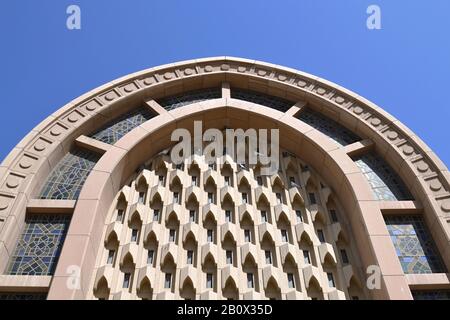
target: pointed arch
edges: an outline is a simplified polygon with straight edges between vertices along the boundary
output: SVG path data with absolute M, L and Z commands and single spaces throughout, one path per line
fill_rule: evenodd
M 108 299 L 110 295 L 110 284 L 109 284 L 107 279 L 103 276 L 97 281 L 95 286 L 94 289 L 94 295 L 97 299 L 108 300 Z
M 138 297 L 142 299 L 143 300 L 152 300 L 153 298 L 153 288 L 150 280 L 147 276 L 145 277 L 144 277 L 138 287 L 137 292 Z

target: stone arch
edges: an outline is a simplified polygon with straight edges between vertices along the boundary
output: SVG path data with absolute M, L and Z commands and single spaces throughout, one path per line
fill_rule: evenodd
M 238 288 L 233 278 L 231 277 L 227 279 L 224 289 L 222 291 L 223 296 L 228 300 L 238 300 L 239 298 L 239 293 Z
M 4 162 L 5 171 L 2 176 L 6 182 L 7 190 L 0 195 L 0 214 L 16 216 L 20 228 L 21 214 L 13 208 L 25 208 L 40 182 L 36 178 L 48 175 L 50 168 L 43 159 L 47 157 L 56 161 L 63 156 L 59 147 L 72 141 L 80 134 L 88 134 L 87 128 L 92 128 L 101 117 L 100 112 L 113 115 L 118 113 L 139 96 L 141 101 L 151 96 L 157 97 L 166 85 L 175 85 L 190 78 L 209 79 L 213 76 L 223 80 L 228 79 L 262 81 L 280 89 L 285 95 L 298 100 L 319 104 L 316 108 L 326 112 L 335 112 L 337 121 L 354 129 L 359 136 L 375 141 L 379 149 L 384 150 L 388 161 L 406 182 L 416 199 L 421 199 L 424 219 L 435 229 L 434 234 L 445 261 L 449 261 L 448 238 L 448 225 L 444 217 L 450 212 L 450 203 L 448 170 L 417 136 L 391 116 L 375 105 L 355 94 L 332 83 L 294 70 L 250 60 L 220 57 L 210 59 L 184 62 L 147 70 L 116 80 L 77 99 L 64 107 L 30 133 L 23 142 Z M 97 164 L 85 184 L 73 213 L 73 220 L 94 219 L 99 213 L 100 203 L 109 203 L 120 186 L 143 161 L 143 156 L 137 155 L 135 150 L 149 147 L 147 152 L 155 154 L 163 148 L 149 141 L 158 129 L 169 130 L 175 128 L 176 122 L 187 117 L 180 108 L 171 112 L 170 116 L 161 112 L 158 116 L 131 132 L 108 150 Z M 231 99 L 227 108 L 276 119 L 284 129 L 296 131 L 299 136 L 299 145 L 312 151 L 307 155 L 303 155 L 305 162 L 311 165 L 318 163 L 324 164 L 324 176 L 333 177 L 331 184 L 334 189 L 341 191 L 342 203 L 356 204 L 353 209 L 349 205 L 344 209 L 363 222 L 360 231 L 355 223 L 351 226 L 353 233 L 365 234 L 364 225 L 371 223 L 362 216 L 362 210 L 369 210 L 377 214 L 378 223 L 382 220 L 379 208 L 369 207 L 364 201 L 371 198 L 371 192 L 362 175 L 349 173 L 356 168 L 342 151 L 309 126 L 303 124 L 290 114 L 284 115 L 266 107 L 262 108 L 249 102 L 242 103 Z M 412 298 L 406 290 L 399 290 L 392 296 L 384 289 L 374 294 L 374 298 L 395 297 Z M 387 255 L 392 259 L 394 252 L 382 253 L 371 247 L 366 264 L 371 260 L 378 261 Z M 79 261 L 63 248 L 61 260 L 77 266 L 83 259 Z M 287 142 L 286 148 L 300 155 L 301 149 L 292 142 Z M 25 180 L 17 178 L 17 173 L 24 175 L 30 183 L 18 193 Z M 10 231 L 2 228 L 0 232 L 0 239 L 10 238 Z M 83 234 L 90 234 L 91 230 L 86 229 L 93 224 L 87 223 Z M 54 285 L 64 280 L 62 276 L 55 278 Z M 227 103 L 218 99 L 215 103 L 222 106 Z M 73 292 L 69 290 L 63 294 L 73 297 Z M 57 269 L 56 274 L 63 275 L 65 271 Z M 395 279 L 407 286 L 404 279 Z M 383 277 L 383 281 L 390 281 L 389 277 Z M 49 298 L 55 294 L 51 288 Z M 29 158 L 30 151 L 36 155 Z M 110 173 L 114 180 L 104 173 Z M 361 252 L 366 248 L 358 247 Z M 98 224 L 94 228 L 98 233 Z
M 274 278 L 275 277 L 271 277 L 268 282 L 266 287 L 265 292 L 266 297 L 272 300 L 281 300 L 281 290 L 280 286 Z
M 318 280 L 314 277 L 313 276 L 310 280 L 310 281 L 307 288 L 307 294 L 310 299 L 317 300 L 323 300 L 323 292 L 320 285 Z
M 143 300 L 152 300 L 153 298 L 153 289 L 150 281 L 146 276 L 141 282 L 138 288 L 137 293 L 138 297 L 142 299 Z
M 188 278 L 186 278 L 182 286 L 182 290 L 181 288 L 180 293 L 181 298 L 185 299 L 186 300 L 195 300 L 196 296 L 196 290 L 193 284 L 192 279 Z
M 102 300 L 108 300 L 110 295 L 110 287 L 105 277 L 102 277 L 98 282 L 94 291 L 94 295 L 97 299 Z

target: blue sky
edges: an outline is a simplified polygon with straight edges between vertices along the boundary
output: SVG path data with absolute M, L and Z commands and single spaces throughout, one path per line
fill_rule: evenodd
M 106 82 L 141 69 L 181 60 L 211 56 L 228 55 L 266 61 L 302 70 L 335 82 L 373 101 L 402 121 L 420 136 L 446 163 L 450 165 L 450 150 L 448 146 L 450 112 L 448 98 L 450 79 L 450 0 L 421 1 L 399 0 L 313 0 L 267 1 L 233 0 L 221 1 L 199 0 L 5 0 L 1 2 L 0 17 L 1 48 L 0 53 L 1 80 L 0 159 L 4 158 L 26 133 L 53 112 L 76 97 Z M 366 27 L 366 8 L 372 4 L 380 5 L 382 15 L 382 30 L 369 31 Z M 81 7 L 82 30 L 70 31 L 66 28 L 66 8 L 73 3 Z

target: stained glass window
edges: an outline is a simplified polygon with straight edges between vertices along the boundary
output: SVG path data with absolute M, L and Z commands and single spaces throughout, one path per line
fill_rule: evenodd
M 221 88 L 209 88 L 187 92 L 182 94 L 164 98 L 157 101 L 158 103 L 168 111 L 169 111 L 191 104 L 208 100 L 215 99 L 220 99 L 222 96 Z
M 25 228 L 19 240 L 10 262 L 8 270 L 8 274 L 13 275 L 53 275 L 58 260 L 70 222 L 70 216 L 66 215 L 50 215 L 36 214 L 27 216 Z
M 422 291 L 412 291 L 412 293 L 414 300 L 450 300 L 450 290 L 426 290 Z
M 445 268 L 439 255 L 432 238 L 421 216 L 386 216 L 385 219 L 386 224 L 404 272 L 408 274 L 438 273 L 445 272 Z
M 14 292 L 8 293 L 1 293 L 0 291 L 0 301 L 11 300 L 46 300 L 48 294 L 44 293 L 12 293 Z
M 154 115 L 149 108 L 143 107 L 127 113 L 112 121 L 106 125 L 101 129 L 90 136 L 91 138 L 110 144 L 114 144 L 124 136 L 135 128 L 154 117 Z
M 78 199 L 80 193 L 84 183 L 96 163 L 99 159 L 99 155 L 86 150 L 73 150 L 64 157 L 57 165 L 50 175 L 41 192 L 40 197 L 42 199 L 67 200 L 74 200 Z
M 231 98 L 242 100 L 258 104 L 272 108 L 280 111 L 285 112 L 295 105 L 295 102 L 294 102 L 281 98 L 254 91 L 234 88 L 231 91 Z
M 367 179 L 372 189 L 374 195 L 377 200 L 392 201 L 413 200 L 412 196 L 398 175 L 394 171 L 381 157 L 373 153 L 369 153 L 355 160 L 355 162 Z
M 356 142 L 362 139 L 361 138 L 337 122 L 319 113 L 309 109 L 307 109 L 302 111 L 298 117 L 301 120 L 327 136 L 333 140 L 341 146 L 345 146 Z

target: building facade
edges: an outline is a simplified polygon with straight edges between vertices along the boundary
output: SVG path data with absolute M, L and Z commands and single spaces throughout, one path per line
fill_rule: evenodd
M 139 72 L 111 82 L 80 97 L 48 117 L 18 144 L 0 166 L 0 299 L 190 299 L 339 299 L 450 299 L 450 174 L 444 163 L 409 129 L 378 106 L 333 83 L 289 68 L 240 58 L 218 57 L 171 64 Z M 263 174 L 263 163 L 242 163 L 227 146 L 215 154 L 212 162 L 195 152 L 180 163 L 173 160 L 174 141 L 170 137 L 177 128 L 195 135 L 195 122 L 201 122 L 204 130 L 213 129 L 223 132 L 232 129 L 279 130 L 278 167 L 272 174 Z M 204 139 L 200 145 L 206 148 L 208 144 Z

